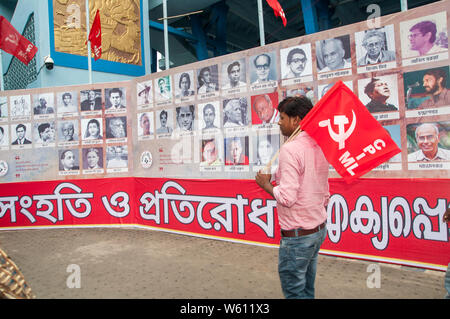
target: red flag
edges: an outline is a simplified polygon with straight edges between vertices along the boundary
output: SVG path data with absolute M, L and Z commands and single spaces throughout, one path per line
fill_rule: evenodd
M 94 55 L 94 60 L 98 60 L 101 56 L 102 52 L 101 41 L 101 24 L 100 19 L 99 10 L 97 10 L 89 35 L 88 39 L 91 43 L 91 45 Z
M 287 22 L 284 11 L 283 10 L 280 4 L 277 0 L 266 0 L 268 4 L 274 11 L 274 15 L 277 17 L 281 17 L 284 26 L 286 26 Z
M 4 51 L 13 55 L 27 66 L 31 60 L 32 60 L 38 50 L 38 48 L 32 44 L 29 40 L 24 37 L 2 16 L 0 16 L 0 49 L 3 49 Z
M 328 161 L 344 179 L 346 182 L 350 182 L 368 172 L 401 151 L 388 133 L 372 115 L 357 97 L 343 82 L 339 80 L 313 108 L 301 122 L 301 128 L 317 141 Z

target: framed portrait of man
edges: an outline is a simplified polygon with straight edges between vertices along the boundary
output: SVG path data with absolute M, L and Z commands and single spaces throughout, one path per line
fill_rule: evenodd
M 34 143 L 35 147 L 54 147 L 56 138 L 56 126 L 54 121 L 47 121 L 43 122 L 34 122 L 33 127 L 33 133 Z
M 405 66 L 439 61 L 448 59 L 448 40 L 447 17 L 446 12 L 444 11 L 410 20 L 400 22 L 400 34 L 401 42 L 402 64 Z M 426 57 L 433 57 L 432 60 L 426 59 Z
M 115 113 L 121 113 L 126 112 L 126 106 L 127 102 L 126 95 L 126 88 L 119 88 L 115 87 L 117 88 L 106 88 L 105 91 L 105 112 L 106 114 Z
M 311 43 L 306 43 L 300 45 L 284 48 L 280 50 L 281 69 L 282 79 L 282 86 L 286 86 L 296 84 L 307 82 L 313 81 L 312 70 Z
M 33 139 L 32 138 L 32 128 L 31 123 L 27 122 L 21 122 L 23 123 L 13 124 L 11 126 L 11 144 L 13 148 L 22 149 L 27 148 L 31 148 Z
M 198 99 L 203 99 L 215 97 L 219 96 L 219 85 L 218 64 L 207 66 L 197 69 L 197 89 Z
M 173 111 L 175 111 L 171 108 L 166 108 L 168 109 L 163 109 L 155 111 L 156 132 L 157 138 L 164 138 L 171 137 L 173 131 L 174 125 L 174 118 Z
M 58 149 L 59 171 L 59 175 L 75 175 L 79 174 L 80 166 L 79 150 L 77 149 L 60 149 L 59 151 Z
M 431 68 L 408 72 L 403 73 L 404 93 L 406 109 L 406 117 L 417 117 L 441 115 L 445 115 L 450 114 L 450 91 L 449 66 L 441 66 L 443 67 Z
M 137 113 L 138 133 L 138 140 L 146 140 L 153 139 L 154 137 L 154 124 L 153 117 L 154 113 L 152 112 L 139 112 L 141 113 Z
M 278 93 L 276 90 L 275 92 L 256 95 L 251 96 L 251 121 L 252 125 L 264 125 L 268 124 L 269 128 L 270 127 L 277 124 L 280 117 L 279 112 L 277 108 L 278 104 Z
M 101 114 L 102 106 L 102 93 L 101 89 L 87 89 L 89 90 L 84 90 L 80 91 L 80 108 L 82 112 L 90 112 L 87 114 L 94 114 L 96 115 Z
M 203 133 L 209 133 L 218 131 L 221 127 L 221 120 L 220 101 L 210 101 L 212 102 L 202 103 L 198 105 L 198 116 L 200 125 L 199 125 Z
M 407 124 L 406 128 L 406 132 L 408 143 L 408 170 L 437 170 L 444 169 L 448 170 L 450 167 L 450 122 L 421 122 L 419 123 L 415 123 Z
M 269 52 L 263 52 L 249 57 L 248 61 L 248 65 L 250 73 L 250 90 L 259 90 L 271 88 L 278 86 L 278 66 L 277 55 L 275 51 L 271 51 Z
M 319 74 L 320 73 L 326 73 L 318 76 L 319 80 L 351 75 L 352 73 L 351 53 L 350 40 L 350 35 L 344 35 L 342 36 L 316 41 L 316 61 Z
M 392 74 L 388 75 L 385 75 L 370 77 L 358 80 L 358 95 L 360 100 L 366 107 L 369 111 L 378 121 L 383 120 L 390 120 L 399 118 L 398 78 L 397 74 Z
M 171 75 L 167 75 L 155 79 L 154 81 L 155 93 L 155 100 L 156 106 L 161 106 L 171 104 L 173 100 L 172 93 L 173 95 L 172 79 L 171 81 L 172 77 Z
M 221 67 L 221 81 L 222 85 L 221 89 L 224 94 L 231 94 L 242 93 L 247 91 L 247 71 L 246 67 L 245 58 L 241 58 L 223 63 Z
M 379 28 L 375 28 L 357 32 L 355 34 L 357 69 L 357 73 L 373 72 L 373 71 L 390 69 L 396 67 L 396 52 L 394 26 L 392 24 Z
M 47 119 L 55 116 L 54 97 L 54 92 L 51 92 L 47 93 L 33 94 L 33 114 L 35 119 Z
M 74 91 L 65 91 L 61 92 L 57 92 L 56 95 L 57 102 L 56 106 L 58 118 L 64 117 L 68 117 L 77 116 L 78 114 L 78 92 Z
M 238 135 L 230 135 L 224 137 L 225 162 L 225 171 L 248 171 L 249 161 L 249 136 L 245 135 L 242 136 Z M 241 168 L 245 167 L 245 169 Z

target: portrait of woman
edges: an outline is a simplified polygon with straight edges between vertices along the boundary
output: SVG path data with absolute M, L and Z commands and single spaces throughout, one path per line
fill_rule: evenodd
M 84 161 L 84 169 L 96 169 L 103 168 L 102 157 L 102 155 L 101 148 L 89 148 L 87 149 L 83 149 Z
M 101 131 L 101 127 L 100 123 L 98 119 L 90 119 L 87 124 L 84 136 L 85 141 L 86 140 L 93 140 L 102 139 Z

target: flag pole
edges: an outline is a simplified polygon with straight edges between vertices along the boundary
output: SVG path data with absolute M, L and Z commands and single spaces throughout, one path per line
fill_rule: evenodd
M 263 8 L 262 4 L 262 0 L 257 0 L 258 10 L 259 31 L 260 35 L 260 45 L 263 46 L 265 45 L 265 38 L 264 25 Z
M 89 9 L 89 0 L 86 0 L 85 4 L 86 8 L 86 24 L 87 36 L 88 56 L 88 68 L 89 80 L 89 84 L 92 84 L 92 65 L 91 58 L 92 60 L 91 53 L 91 44 L 89 38 L 90 27 L 89 14 L 90 14 Z

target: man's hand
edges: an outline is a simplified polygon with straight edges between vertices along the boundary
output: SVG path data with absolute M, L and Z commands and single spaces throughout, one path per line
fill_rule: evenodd
M 271 178 L 271 174 L 267 174 L 262 171 L 264 170 L 260 170 L 255 177 L 255 180 L 256 182 L 259 186 L 273 197 L 273 186 L 270 182 Z

